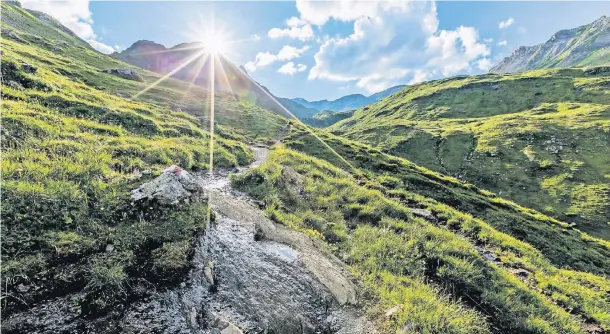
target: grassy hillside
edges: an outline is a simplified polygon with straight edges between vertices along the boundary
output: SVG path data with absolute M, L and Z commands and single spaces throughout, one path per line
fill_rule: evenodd
M 603 68 L 595 74 L 580 69 L 542 70 L 510 75 L 487 75 L 439 80 L 411 86 L 385 100 L 357 111 L 353 117 L 333 125 L 331 129 L 334 133 L 376 146 L 385 152 L 404 157 L 418 164 L 439 172 L 456 177 L 564 221 L 575 224 L 579 228 L 595 236 L 610 240 L 610 97 L 607 93 L 610 74 Z
M 189 171 L 208 168 L 209 133 L 203 129 L 200 119 L 179 110 L 191 108 L 195 115 L 207 115 L 207 93 L 201 88 L 189 88 L 188 83 L 171 79 L 135 98 L 130 98 L 160 78 L 159 74 L 138 70 L 142 81 L 130 80 L 101 71 L 106 69 L 131 67 L 95 51 L 76 38 L 58 28 L 54 22 L 46 23 L 21 8 L 2 2 L 2 133 L 2 315 L 7 316 L 20 309 L 40 303 L 49 298 L 73 294 L 74 307 L 84 316 L 121 313 L 121 305 L 176 280 L 189 269 L 188 257 L 196 236 L 204 227 L 208 210 L 206 202 L 184 204 L 172 211 L 133 207 L 128 192 L 174 163 Z M 216 115 L 219 125 L 215 139 L 214 165 L 218 168 L 231 168 L 249 163 L 254 157 L 246 142 L 273 142 L 283 127 L 284 119 L 245 102 L 218 95 Z
M 557 268 L 533 247 L 498 231 L 485 222 L 405 188 L 400 176 L 407 178 L 407 173 L 392 176 L 375 174 L 366 170 L 349 173 L 327 162 L 281 146 L 276 148 L 263 166 L 233 179 L 233 183 L 264 204 L 268 215 L 276 221 L 325 241 L 346 262 L 352 266 L 353 271 L 363 283 L 364 292 L 370 299 L 369 316 L 375 319 L 383 332 L 444 333 L 581 333 L 610 328 L 609 280 L 601 276 Z M 426 208 L 435 216 L 425 219 L 415 214 L 411 208 Z M 349 160 L 355 163 L 368 157 L 362 152 Z M 397 159 L 391 165 L 379 160 L 380 165 L 399 167 Z M 420 171 L 421 179 L 429 172 Z M 370 151 L 377 158 L 381 153 Z

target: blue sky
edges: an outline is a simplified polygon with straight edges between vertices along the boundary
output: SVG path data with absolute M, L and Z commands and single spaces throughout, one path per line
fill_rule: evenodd
M 278 96 L 314 99 L 333 99 L 355 93 L 370 94 L 397 84 L 407 84 L 446 76 L 483 73 L 519 46 L 545 42 L 556 31 L 589 23 L 603 15 L 610 15 L 610 2 L 417 2 L 409 4 L 399 0 L 385 2 L 379 1 L 354 2 L 346 1 L 325 2 L 302 0 L 295 2 L 159 2 L 147 1 L 131 2 L 74 0 L 60 3 L 41 0 L 23 0 L 23 6 L 45 11 L 53 15 L 98 49 L 106 53 L 128 47 L 137 40 L 147 39 L 169 46 L 201 39 L 206 25 L 210 24 L 213 15 L 218 29 L 226 33 L 228 39 L 237 41 L 227 55 L 234 63 L 246 65 L 251 75 Z

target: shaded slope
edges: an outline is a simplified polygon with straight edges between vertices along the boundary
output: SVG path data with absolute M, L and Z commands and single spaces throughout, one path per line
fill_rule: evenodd
M 177 109 L 188 105 L 194 115 L 206 118 L 208 92 L 199 87 L 189 87 L 188 83 L 171 78 L 133 98 L 161 78 L 159 74 L 135 68 L 143 82 L 132 80 L 104 72 L 108 69 L 134 68 L 96 51 L 52 23 L 42 21 L 21 8 L 2 1 L 2 189 L 2 316 L 5 320 L 13 313 L 44 304 L 51 299 L 65 297 L 70 303 L 61 303 L 78 316 L 89 319 L 87 327 L 94 332 L 111 332 L 114 322 L 131 302 L 179 282 L 191 266 L 190 258 L 196 237 L 204 229 L 209 208 L 205 200 L 179 204 L 170 210 L 153 205 L 138 206 L 131 203 L 128 192 L 173 164 L 192 172 L 209 168 L 209 133 L 198 118 Z M 248 164 L 254 157 L 244 142 L 275 142 L 287 119 L 226 94 L 217 94 L 214 167 L 229 169 Z M 26 326 L 21 332 L 34 330 Z
M 554 34 L 547 42 L 531 47 L 520 47 L 513 52 L 511 56 L 506 58 L 490 69 L 490 73 L 511 73 L 537 69 L 609 65 L 610 61 L 610 18 L 603 16 L 590 24 L 571 29 L 562 30 Z
M 462 179 L 514 201 L 576 225 L 583 230 L 606 239 L 610 238 L 610 194 L 610 153 L 608 146 L 610 139 L 610 100 L 606 86 L 610 79 L 604 68 L 593 71 L 575 69 L 534 71 L 511 75 L 487 75 L 439 80 L 411 86 L 387 99 L 358 111 L 352 117 L 332 126 L 332 132 L 377 146 L 386 152 L 406 158 L 430 169 Z

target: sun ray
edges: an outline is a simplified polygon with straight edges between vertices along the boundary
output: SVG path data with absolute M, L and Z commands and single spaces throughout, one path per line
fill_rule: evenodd
M 298 124 L 302 126 L 313 136 L 335 155 L 353 171 L 354 171 L 357 176 L 361 172 L 357 169 L 337 152 L 327 143 L 313 131 L 310 127 L 305 124 L 284 106 L 276 100 L 274 96 L 269 93 L 269 92 L 240 69 L 236 67 L 231 63 L 228 65 L 233 67 L 243 74 L 248 80 L 256 86 L 265 94 L 275 103 L 288 115 L 295 120 Z
M 218 71 L 225 82 L 225 86 L 229 91 L 231 95 L 231 98 L 236 99 L 236 97 L 231 85 L 230 81 L 227 76 L 223 66 L 222 61 L 218 56 L 215 56 L 216 60 L 216 62 L 217 60 L 219 65 L 218 67 Z
M 202 57 L 200 57 L 195 65 L 195 70 L 193 71 L 193 75 L 186 90 L 183 95 L 182 100 L 183 101 L 184 101 L 194 85 L 204 66 L 211 54 L 207 53 Z
M 204 47 L 201 45 L 190 45 L 192 46 L 187 46 L 178 48 L 166 49 L 167 50 L 149 51 L 141 52 L 131 53 L 131 55 L 150 55 L 157 54 L 170 53 L 184 51 L 196 50 L 200 50 Z
M 188 65 L 196 59 L 202 56 L 205 52 L 206 51 L 200 51 L 177 67 L 162 77 L 133 96 L 132 99 L 134 99 L 138 97 L 144 93 L 158 85 L 160 83 L 169 78 L 174 74 L 182 69 Z
M 209 98 L 209 132 L 210 136 L 209 141 L 209 178 L 212 179 L 213 177 L 214 161 L 214 132 L 215 100 L 215 66 L 214 61 L 216 55 L 212 54 L 208 59 L 210 63 L 209 68 L 209 83 L 210 87 L 208 96 Z M 210 226 L 211 220 L 211 206 L 208 210 L 207 221 L 207 226 Z M 212 191 L 208 191 L 208 206 L 210 206 L 212 202 Z

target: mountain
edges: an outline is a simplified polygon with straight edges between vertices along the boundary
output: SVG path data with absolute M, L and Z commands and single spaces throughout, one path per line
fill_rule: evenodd
M 369 96 L 365 96 L 361 94 L 355 94 L 344 96 L 338 99 L 330 101 L 326 100 L 314 101 L 308 101 L 302 98 L 297 98 L 291 99 L 294 101 L 305 107 L 321 111 L 347 111 L 357 109 L 379 101 L 386 97 L 395 93 L 405 87 L 404 85 L 400 85 L 389 88 L 385 90 Z
M 205 87 L 150 71 L 97 52 L 55 22 L 46 21 L 12 3 L 2 2 L 1 39 L 1 216 L 2 246 L 1 261 L 2 333 L 272 333 L 554 333 L 602 333 L 610 330 L 610 243 L 590 235 L 562 220 L 516 203 L 478 187 L 325 130 L 316 130 L 257 106 L 252 100 L 235 92 L 215 91 L 215 122 L 210 122 L 210 92 Z M 490 86 L 479 77 L 459 79 L 472 81 L 482 94 L 472 94 L 456 81 L 430 83 L 404 89 L 382 103 L 397 103 L 383 111 L 388 114 L 405 107 L 397 99 L 413 98 L 413 93 L 434 95 L 439 111 L 427 104 L 415 114 L 449 112 L 442 103 L 453 102 L 453 112 L 465 112 L 458 103 L 480 103 L 479 112 L 520 105 L 501 101 L 514 97 L 503 87 L 514 81 L 544 94 L 561 83 L 568 86 L 556 96 L 566 100 L 572 93 L 598 102 L 581 104 L 589 109 L 536 109 L 538 119 L 525 119 L 528 126 L 499 123 L 495 132 L 520 129 L 520 138 L 538 138 L 539 119 L 551 118 L 580 130 L 582 158 L 567 153 L 575 148 L 564 144 L 563 128 L 555 124 L 555 140 L 549 139 L 549 152 L 566 152 L 558 168 L 570 163 L 570 171 L 547 186 L 561 194 L 568 190 L 560 180 L 579 181 L 590 163 L 605 164 L 604 139 L 590 123 L 606 130 L 605 113 L 598 93 L 606 87 L 603 67 L 584 74 L 575 70 L 539 73 L 546 82 L 506 75 L 505 81 Z M 370 112 L 386 122 L 379 129 L 381 135 L 397 135 L 408 128 L 387 129 L 390 123 L 371 105 Z M 486 142 L 484 137 L 480 145 L 519 145 L 512 137 L 507 143 Z M 459 125 L 477 127 L 478 121 L 458 120 Z M 585 187 L 578 192 L 589 199 L 594 190 Z M 592 199 L 592 206 L 575 206 L 574 214 L 597 205 Z M 433 141 L 419 146 L 423 157 Z M 532 146 L 534 160 L 545 153 Z M 344 123 L 365 113 L 361 109 Z M 529 98 L 522 90 L 513 96 Z M 372 127 L 363 135 L 374 135 Z M 458 145 L 448 149 L 460 153 Z
M 571 223 L 593 235 L 610 240 L 610 150 L 610 97 L 607 86 L 610 81 L 610 73 L 607 67 L 584 69 L 564 69 L 540 70 L 508 75 L 486 75 L 444 79 L 410 86 L 382 101 L 356 111 L 353 116 L 329 127 L 333 133 L 376 146 L 388 153 L 404 157 L 416 163 L 444 174 L 453 176 L 504 197 Z
M 210 84 L 210 62 L 206 60 L 206 56 L 202 56 L 204 45 L 198 42 L 190 43 L 182 43 L 170 48 L 154 42 L 145 40 L 140 40 L 121 52 L 115 52 L 111 56 L 132 65 L 162 74 L 171 74 L 172 77 L 189 82 L 199 86 L 207 88 Z M 237 98 L 247 100 L 263 108 L 284 116 L 289 116 L 281 105 L 276 102 L 274 97 L 266 88 L 261 86 L 248 75 L 243 67 L 239 67 L 223 56 L 219 54 L 215 62 L 217 67 L 214 80 L 216 90 L 232 94 Z M 174 70 L 181 67 L 179 71 Z
M 562 30 L 556 33 L 545 43 L 529 47 L 520 47 L 498 64 L 490 69 L 490 73 L 511 73 L 537 69 L 552 68 L 561 68 L 606 65 L 610 65 L 610 18 L 603 16 L 590 24 L 567 30 Z

